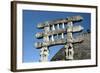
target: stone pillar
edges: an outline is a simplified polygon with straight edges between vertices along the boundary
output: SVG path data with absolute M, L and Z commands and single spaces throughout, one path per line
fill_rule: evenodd
M 68 52 L 68 44 L 66 44 L 65 47 L 65 56 L 66 60 L 69 59 Z
M 64 28 L 64 23 L 62 23 L 62 27 L 64 30 L 65 26 Z M 64 33 L 62 33 L 62 40 L 64 37 Z
M 73 23 L 71 22 L 70 21 L 67 25 L 67 44 L 65 46 L 66 59 L 67 60 L 72 60 L 73 58 L 74 52 L 72 42 L 73 42 L 73 38 L 72 33 Z
M 64 33 L 62 33 L 62 40 L 64 37 Z
M 59 29 L 60 28 L 58 23 L 57 25 L 57 29 Z
M 60 28 L 59 24 L 57 24 L 57 30 L 61 29 Z M 60 39 L 58 37 L 60 36 L 57 34 L 57 39 Z
M 48 61 L 48 57 L 49 53 L 48 47 L 42 47 L 40 50 L 40 61 L 43 62 L 44 62 Z
M 74 53 L 73 48 L 73 47 L 72 43 L 67 43 L 69 44 L 65 45 L 66 50 L 65 48 L 66 58 L 66 60 L 72 60 L 73 58 Z
M 62 25 L 63 30 L 65 27 L 63 22 Z
M 54 40 L 54 36 L 52 34 L 51 39 L 53 42 Z
M 52 30 L 55 30 L 55 26 L 53 24 L 52 26 Z
M 40 60 L 41 62 L 45 62 L 48 61 L 49 51 L 48 46 L 44 46 L 46 47 L 42 47 L 40 50 Z M 44 36 L 43 39 L 44 43 L 45 42 L 49 41 L 49 36 Z M 48 27 L 44 27 L 44 31 L 45 33 L 49 31 L 50 29 L 49 25 Z

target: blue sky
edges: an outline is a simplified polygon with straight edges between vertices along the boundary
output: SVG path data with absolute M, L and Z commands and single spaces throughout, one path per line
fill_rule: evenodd
M 90 29 L 91 23 L 90 24 L 91 20 L 90 21 L 91 17 L 91 14 L 89 13 L 82 13 L 68 12 L 64 12 L 48 11 L 43 11 L 27 10 L 23 10 L 23 62 L 38 62 L 40 57 L 39 53 L 39 49 L 36 49 L 34 45 L 36 41 L 37 42 L 42 41 L 42 39 L 36 39 L 35 35 L 37 32 L 41 32 L 44 30 L 40 29 L 37 28 L 37 24 L 42 22 L 56 20 L 54 19 L 64 18 L 72 16 L 80 15 L 81 16 L 84 18 L 82 22 L 79 23 L 80 25 L 84 27 L 84 31 L 87 31 L 85 30 Z M 58 51 L 64 46 L 62 45 L 58 45 L 60 46 L 56 46 L 50 47 L 50 50 L 49 61 L 57 52 Z

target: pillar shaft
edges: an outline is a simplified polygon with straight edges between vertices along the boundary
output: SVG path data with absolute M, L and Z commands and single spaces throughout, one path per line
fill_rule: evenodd
M 62 33 L 62 40 L 64 37 L 64 33 Z
M 52 26 L 52 30 L 55 30 L 55 26 L 53 24 Z
M 40 60 L 41 62 L 45 62 L 49 60 L 48 59 L 49 53 L 48 46 L 44 46 L 46 47 L 42 47 L 40 50 Z M 43 39 L 44 42 L 48 42 L 49 40 L 49 36 L 44 36 Z M 45 33 L 49 31 L 50 31 L 50 27 L 45 27 L 44 30 Z
M 57 25 L 57 29 L 60 29 L 60 27 L 58 23 Z
M 63 30 L 65 27 L 63 22 L 62 25 Z
M 71 59 L 72 61 L 74 53 L 73 46 L 71 42 L 73 42 L 73 39 L 72 32 L 69 31 L 71 31 L 73 26 L 72 22 L 69 22 L 67 25 L 67 31 L 68 29 L 67 34 L 67 43 L 65 48 L 66 58 L 67 59 Z
M 47 47 L 42 47 L 40 51 L 40 60 L 41 62 L 45 62 L 49 60 L 48 59 L 49 51 Z

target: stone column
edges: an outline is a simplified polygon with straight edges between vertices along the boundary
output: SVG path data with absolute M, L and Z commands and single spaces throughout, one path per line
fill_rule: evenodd
M 63 22 L 62 25 L 63 30 L 65 27 Z
M 49 53 L 48 47 L 42 47 L 40 50 L 40 61 L 43 62 L 44 62 L 48 61 L 48 57 Z
M 52 30 L 55 30 L 55 26 L 53 24 L 52 26 Z
M 54 41 L 54 35 L 51 35 L 51 40 Z M 53 24 L 52 26 L 52 30 L 55 30 L 55 26 Z
M 46 47 L 42 47 L 40 51 L 40 60 L 41 62 L 45 62 L 48 61 L 49 51 L 48 46 L 44 46 Z M 44 36 L 43 38 L 43 42 L 45 42 L 49 41 L 49 36 Z M 48 27 L 44 27 L 44 32 L 47 33 L 50 29 L 49 25 Z
M 55 30 L 59 30 L 60 28 L 58 23 L 57 25 L 57 29 Z M 58 37 L 60 36 L 57 34 L 57 39 L 60 39 Z
M 72 60 L 74 55 L 74 52 L 72 43 L 70 43 L 68 49 L 68 51 L 69 59 Z
M 73 58 L 74 52 L 72 42 L 73 42 L 73 38 L 72 33 L 73 23 L 71 22 L 70 21 L 67 25 L 67 44 L 65 46 L 66 59 L 68 60 L 72 60 Z
M 64 23 L 62 23 L 62 27 L 64 30 L 65 26 L 64 28 Z M 64 37 L 64 33 L 62 33 L 62 40 Z
M 52 34 L 51 39 L 53 42 L 54 40 L 54 36 Z

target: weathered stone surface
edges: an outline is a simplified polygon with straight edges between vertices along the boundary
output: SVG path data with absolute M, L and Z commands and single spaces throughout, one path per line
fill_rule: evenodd
M 83 42 L 78 44 L 78 43 L 73 45 L 74 51 L 74 59 L 72 60 L 79 60 L 86 59 L 90 59 L 91 57 L 91 43 L 90 38 L 91 40 L 90 36 L 91 38 L 90 33 L 85 33 L 79 36 L 80 37 L 84 38 L 84 41 Z M 51 60 L 52 61 L 66 60 L 65 59 L 65 48 L 60 49 L 56 54 L 55 54 Z
M 64 44 L 68 42 L 69 43 L 76 43 L 84 41 L 83 40 L 83 38 L 79 38 L 71 40 L 68 40 L 67 42 L 67 38 L 63 38 L 65 39 L 57 39 L 54 41 L 42 42 L 37 42 L 35 45 L 36 48 L 39 48 L 47 46 L 51 46 Z
M 37 38 L 43 38 L 43 41 L 41 42 L 39 42 L 35 44 L 36 48 L 41 48 L 41 49 L 43 53 L 42 55 L 41 53 L 41 61 L 47 61 L 48 57 L 47 59 L 48 55 L 43 52 L 47 52 L 46 53 L 48 52 L 43 50 L 44 48 L 42 47 L 48 47 L 62 44 L 65 45 L 65 44 L 69 47 L 66 47 L 66 50 L 64 50 L 66 53 L 65 57 L 67 58 L 65 59 L 72 59 L 73 61 L 74 54 L 73 45 L 71 44 L 78 43 L 79 43 L 83 41 L 82 37 L 79 38 L 78 36 L 78 39 L 74 39 L 72 34 L 74 33 L 72 32 L 79 32 L 83 30 L 83 27 L 79 25 L 80 26 L 73 26 L 74 21 L 75 22 L 79 22 L 84 19 L 82 18 L 84 17 L 78 16 L 71 16 L 73 17 L 68 17 L 64 19 L 59 19 L 51 21 L 47 21 L 43 23 L 41 23 L 36 27 L 41 28 L 43 28 L 44 32 L 38 33 L 36 35 Z
M 37 27 L 38 28 L 43 28 L 51 25 L 55 25 L 61 23 L 76 22 L 80 22 L 79 21 L 83 20 L 83 17 L 79 16 L 71 16 L 73 17 L 68 17 L 64 19 L 59 19 L 51 21 L 47 21 L 43 23 L 39 23 Z
M 83 27 L 79 25 L 78 26 L 74 26 L 68 29 L 67 30 L 67 26 L 65 29 L 53 30 L 44 32 L 40 32 L 36 34 L 36 37 L 39 38 L 43 38 L 44 36 L 48 36 L 56 34 L 64 33 L 71 32 L 79 32 L 83 30 Z

